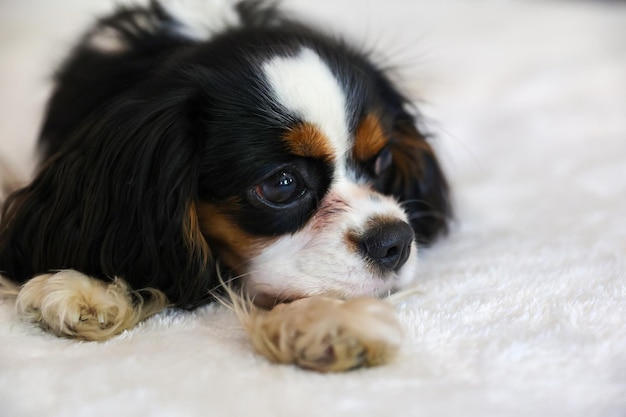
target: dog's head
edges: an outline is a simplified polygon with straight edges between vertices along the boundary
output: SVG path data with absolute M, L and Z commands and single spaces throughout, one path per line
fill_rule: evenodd
M 80 269 L 89 274 L 124 277 L 135 288 L 152 286 L 163 290 L 176 305 L 189 306 L 198 303 L 215 284 L 218 269 L 240 279 L 245 289 L 260 304 L 318 294 L 346 297 L 383 294 L 407 284 L 416 274 L 416 242 L 430 242 L 445 226 L 450 211 L 446 182 L 426 136 L 416 128 L 416 115 L 405 96 L 369 58 L 334 40 L 297 29 L 292 32 L 268 30 L 228 34 L 173 57 L 158 73 L 93 114 L 61 149 L 48 159 L 32 185 L 14 197 L 5 218 L 31 214 L 30 228 L 54 229 L 32 233 L 45 248 L 48 267 Z M 40 193 L 55 204 L 42 211 Z
M 200 131 L 198 140 L 205 142 L 200 153 L 199 185 L 196 206 L 200 233 L 220 260 L 241 277 L 246 288 L 257 301 L 297 298 L 314 294 L 330 294 L 340 297 L 385 293 L 406 283 L 414 277 L 416 265 L 416 241 L 429 241 L 444 225 L 448 210 L 445 182 L 429 144 L 417 129 L 407 102 L 386 77 L 363 57 L 345 49 L 323 45 L 286 44 L 286 50 L 250 58 L 237 64 L 225 63 L 216 71 L 199 70 L 204 99 L 198 102 Z

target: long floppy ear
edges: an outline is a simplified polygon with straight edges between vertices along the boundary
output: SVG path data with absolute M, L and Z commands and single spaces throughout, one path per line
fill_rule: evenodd
M 391 165 L 377 176 L 375 187 L 384 193 L 394 195 L 403 206 L 407 213 L 417 241 L 422 244 L 429 244 L 440 234 L 446 232 L 453 214 L 447 181 L 434 152 L 427 140 L 427 135 L 418 129 L 417 124 L 421 116 L 408 98 L 404 96 L 385 73 L 378 69 L 372 69 L 372 75 L 375 87 L 381 101 L 383 112 L 389 117 L 390 125 L 388 147 L 391 152 Z
M 200 231 L 195 209 L 197 200 L 199 160 L 202 144 L 193 119 L 193 92 L 179 89 L 174 92 L 150 97 L 150 93 L 117 101 L 80 126 L 58 152 L 47 160 L 30 186 L 16 192 L 6 201 L 0 225 L 0 270 L 19 282 L 50 270 L 70 268 L 103 279 L 122 277 L 135 289 L 150 287 L 162 290 L 173 304 L 185 308 L 192 308 L 208 298 L 208 293 L 214 286 L 215 271 L 210 251 Z
M 408 213 L 410 222 L 414 230 L 417 241 L 423 244 L 431 243 L 440 233 L 447 231 L 452 212 L 450 201 L 448 184 L 435 154 L 425 136 L 416 127 L 414 117 L 404 112 L 397 116 L 393 124 L 393 132 L 389 143 L 393 161 L 387 173 L 381 178 L 383 189 L 388 193 L 395 195 Z

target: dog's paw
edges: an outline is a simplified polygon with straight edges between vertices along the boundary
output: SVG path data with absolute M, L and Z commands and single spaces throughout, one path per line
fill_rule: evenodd
M 384 301 L 367 297 L 344 301 L 318 296 L 298 300 L 287 304 L 279 304 L 269 312 L 253 311 L 246 326 L 256 349 L 273 362 L 282 363 L 293 363 L 304 368 L 324 372 L 339 372 L 365 366 L 373 366 L 385 363 L 392 359 L 399 349 L 403 333 L 392 306 Z
M 16 306 L 19 314 L 54 334 L 86 340 L 104 340 L 136 324 L 142 317 L 140 306 L 134 305 L 129 288 L 123 280 L 117 279 L 110 284 L 90 277 L 74 270 L 64 270 L 56 273 L 40 275 L 30 280 L 22 286 L 16 300 Z

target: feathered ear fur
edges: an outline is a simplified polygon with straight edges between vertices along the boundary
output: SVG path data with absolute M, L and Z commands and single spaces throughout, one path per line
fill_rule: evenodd
M 379 173 L 375 180 L 375 188 L 383 193 L 395 196 L 402 205 L 407 213 L 417 241 L 422 244 L 429 244 L 441 233 L 447 231 L 448 224 L 452 215 L 448 185 L 434 152 L 424 135 L 417 129 L 414 117 L 404 111 L 400 110 L 395 112 L 395 116 L 391 126 L 387 148 L 391 154 L 389 166 Z
M 200 231 L 195 210 L 197 198 L 199 161 L 201 150 L 192 115 L 192 92 L 176 88 L 176 93 L 155 97 L 145 94 L 139 96 L 150 98 L 118 100 L 77 129 L 60 150 L 45 161 L 35 180 L 28 186 L 12 194 L 5 203 L 0 224 L 0 269 L 9 277 L 20 282 L 50 270 L 70 268 L 103 279 L 122 277 L 135 289 L 150 287 L 162 290 L 172 303 L 182 308 L 191 308 L 205 301 L 214 285 L 215 270 L 210 251 Z
M 372 74 L 384 111 L 390 118 L 390 128 L 388 145 L 392 155 L 392 164 L 376 179 L 375 187 L 383 193 L 394 195 L 403 206 L 407 213 L 417 242 L 428 245 L 441 233 L 446 232 L 452 215 L 452 206 L 450 200 L 448 183 L 433 150 L 427 140 L 427 136 L 416 127 L 420 116 L 407 97 L 401 94 L 388 77 L 379 70 L 373 70 Z
M 394 123 L 392 138 L 390 142 L 393 162 L 389 171 L 383 179 L 385 189 L 397 197 L 407 212 L 418 242 L 425 244 L 431 243 L 439 233 L 447 231 L 448 224 L 452 214 L 448 184 L 433 150 L 430 145 L 416 127 L 413 117 L 408 115 L 398 118 Z

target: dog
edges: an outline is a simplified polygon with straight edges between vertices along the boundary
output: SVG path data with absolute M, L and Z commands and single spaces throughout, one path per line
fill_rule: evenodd
M 222 279 L 234 282 L 258 306 L 266 308 L 312 296 L 325 296 L 340 300 L 363 296 L 382 296 L 407 286 L 417 274 L 417 245 L 428 244 L 447 229 L 451 215 L 449 187 L 415 106 L 388 73 L 363 51 L 282 11 L 278 5 L 262 1 L 152 1 L 148 5 L 118 7 L 113 13 L 98 20 L 79 41 L 57 73 L 39 138 L 40 166 L 30 183 L 6 197 L 0 221 L 0 273 L 16 286 L 16 308 L 24 317 L 57 335 L 87 340 L 106 340 L 167 307 L 193 309 L 212 301 Z

